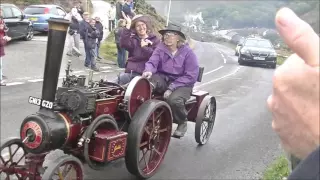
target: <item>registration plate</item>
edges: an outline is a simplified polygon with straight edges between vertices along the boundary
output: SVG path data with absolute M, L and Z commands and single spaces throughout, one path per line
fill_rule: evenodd
M 29 20 L 33 21 L 37 21 L 39 19 L 37 18 L 29 18 Z
M 265 58 L 263 57 L 253 57 L 253 59 L 258 60 L 265 60 Z
M 53 107 L 53 102 L 48 101 L 40 99 L 41 98 L 38 98 L 30 96 L 28 102 L 31 104 L 35 105 L 49 109 L 52 109 Z

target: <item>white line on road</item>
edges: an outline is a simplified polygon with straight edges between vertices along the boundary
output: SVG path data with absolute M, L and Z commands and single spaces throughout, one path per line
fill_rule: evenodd
M 83 73 L 85 71 L 80 70 L 82 71 L 76 71 L 72 72 L 77 74 L 78 73 Z
M 225 66 L 220 66 L 220 67 L 205 73 L 203 74 L 206 75 L 207 75 L 216 71 L 224 67 Z
M 221 51 L 220 53 L 224 61 L 224 63 L 226 63 L 226 59 L 223 53 Z
M 104 66 L 99 68 L 103 69 L 109 69 L 113 67 L 110 66 Z
M 14 82 L 10 83 L 7 83 L 6 86 L 11 86 L 24 84 L 24 82 Z
M 35 79 L 31 80 L 28 80 L 28 82 L 39 82 L 44 80 L 42 79 Z
M 210 81 L 199 85 L 194 88 L 197 89 L 198 88 L 206 85 L 211 84 L 225 78 L 229 76 L 231 76 L 237 73 L 238 71 L 241 67 L 238 67 L 235 71 L 231 73 L 216 79 Z

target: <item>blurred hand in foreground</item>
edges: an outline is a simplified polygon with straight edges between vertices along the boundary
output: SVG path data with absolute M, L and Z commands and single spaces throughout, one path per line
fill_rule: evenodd
M 301 159 L 305 158 L 319 146 L 319 72 L 319 36 L 313 30 L 310 25 L 296 16 L 294 12 L 287 8 L 283 8 L 277 12 L 275 22 L 278 30 L 283 39 L 286 43 L 294 52 L 280 67 L 276 69 L 273 79 L 273 93 L 268 99 L 267 103 L 273 115 L 272 127 L 279 136 L 281 140 L 284 149 L 288 152 L 293 154 Z

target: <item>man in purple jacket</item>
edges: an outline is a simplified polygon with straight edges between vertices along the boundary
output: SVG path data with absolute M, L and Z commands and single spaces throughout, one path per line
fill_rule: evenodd
M 162 41 L 156 49 L 147 63 L 146 63 L 143 75 L 145 77 L 150 78 L 150 82 L 154 85 L 154 92 L 160 93 L 164 93 L 164 99 L 166 99 L 172 110 L 174 122 L 175 122 L 179 125 L 173 135 L 176 137 L 183 137 L 187 130 L 187 112 L 185 106 L 185 102 L 190 98 L 194 85 L 196 82 L 198 77 L 199 69 L 198 59 L 192 49 L 185 43 L 186 39 L 185 35 L 181 32 L 181 28 L 175 25 L 171 25 L 166 29 L 158 31 L 163 37 Z
M 150 25 L 150 20 L 147 16 L 139 15 L 135 16 L 132 20 L 127 16 L 123 12 L 123 16 L 127 22 L 126 26 L 121 33 L 120 38 L 120 47 L 125 49 L 129 52 L 128 59 L 126 63 L 125 73 L 122 73 L 116 81 L 118 84 L 123 85 L 129 83 L 134 77 L 138 75 L 142 75 L 145 68 L 145 63 L 148 61 L 157 45 L 159 44 L 160 40 L 157 36 L 152 33 Z

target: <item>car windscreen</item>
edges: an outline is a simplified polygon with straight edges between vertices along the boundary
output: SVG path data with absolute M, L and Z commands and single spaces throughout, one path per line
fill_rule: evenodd
M 266 40 L 260 40 L 248 39 L 247 41 L 246 39 L 245 46 L 250 47 L 255 47 L 268 48 L 272 48 L 272 46 L 270 42 Z
M 38 14 L 45 14 L 45 9 L 47 8 L 43 7 L 27 7 L 24 11 L 25 14 L 29 14 L 33 15 Z

